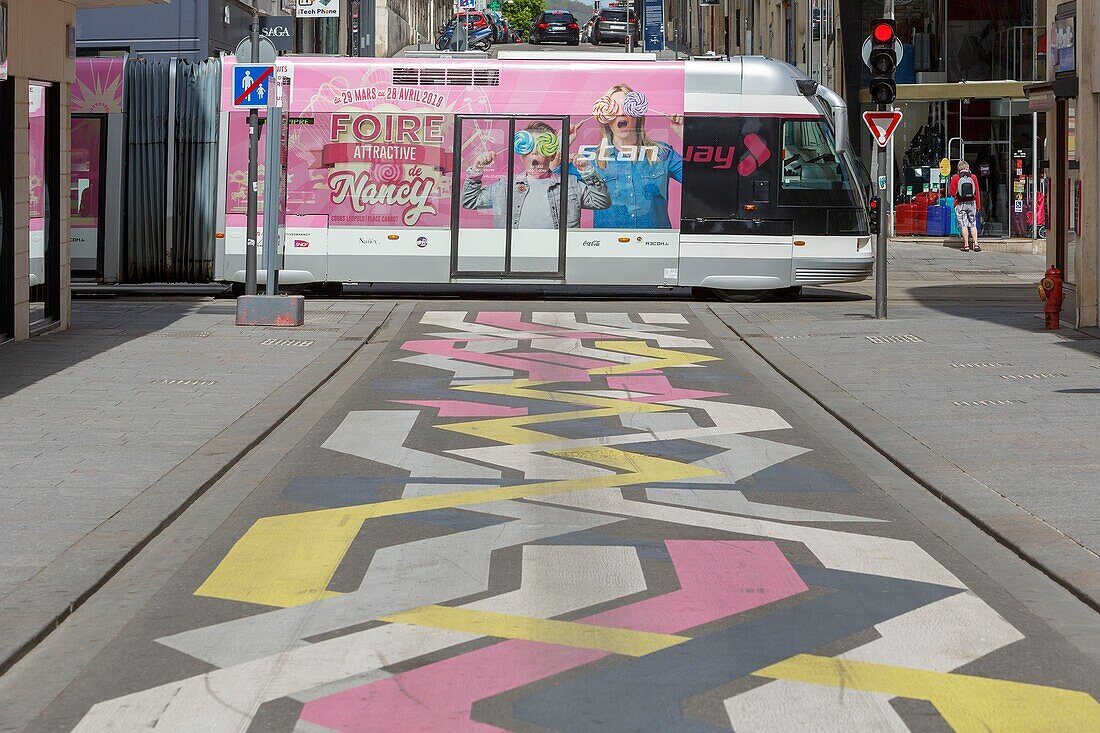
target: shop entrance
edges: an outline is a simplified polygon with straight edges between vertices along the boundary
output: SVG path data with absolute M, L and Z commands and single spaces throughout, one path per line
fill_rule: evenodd
M 30 257 L 29 278 L 29 319 L 31 332 L 48 327 L 60 318 L 60 284 L 61 280 L 60 233 L 61 204 L 58 182 L 60 178 L 60 107 L 59 84 L 31 81 L 28 86 L 29 116 L 29 175 L 28 220 Z

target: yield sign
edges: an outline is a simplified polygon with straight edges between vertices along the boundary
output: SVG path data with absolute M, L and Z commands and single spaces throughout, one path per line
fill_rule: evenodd
M 880 147 L 886 146 L 903 117 L 902 112 L 896 110 L 881 112 L 864 112 L 863 120 Z

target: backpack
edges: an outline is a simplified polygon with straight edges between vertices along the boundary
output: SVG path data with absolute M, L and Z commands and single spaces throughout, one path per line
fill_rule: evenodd
M 959 177 L 956 193 L 956 199 L 966 202 L 975 200 L 976 194 L 976 187 L 973 177 L 968 173 Z

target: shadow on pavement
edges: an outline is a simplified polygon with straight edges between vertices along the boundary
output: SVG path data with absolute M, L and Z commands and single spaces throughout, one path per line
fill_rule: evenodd
M 1026 283 L 1002 283 L 980 284 L 964 283 L 960 285 L 940 285 L 909 288 L 906 292 L 907 297 L 922 306 L 950 316 L 975 320 L 1035 333 L 1044 333 L 1043 304 L 1039 299 L 1034 285 Z M 1054 333 L 1062 339 L 1061 345 L 1100 356 L 1100 340 L 1069 327 L 1065 326 Z
M 173 333 L 172 326 L 188 315 L 198 312 L 205 300 L 194 299 L 169 301 L 165 300 L 133 302 L 73 299 L 71 330 L 45 334 L 26 340 L 0 345 L 0 399 L 130 341 L 161 331 L 168 335 L 187 336 L 183 333 Z

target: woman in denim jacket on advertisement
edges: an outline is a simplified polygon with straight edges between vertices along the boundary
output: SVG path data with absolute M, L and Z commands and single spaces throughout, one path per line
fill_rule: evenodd
M 611 200 L 611 207 L 593 212 L 594 228 L 645 229 L 673 229 L 668 212 L 668 179 L 682 180 L 682 157 L 670 144 L 651 139 L 645 129 L 647 102 L 645 96 L 623 83 L 612 87 L 593 109 L 594 116 L 601 126 L 601 139 L 594 161 L 598 174 L 606 181 Z M 668 119 L 672 130 L 681 138 L 683 133 L 683 117 L 671 114 Z

